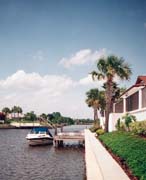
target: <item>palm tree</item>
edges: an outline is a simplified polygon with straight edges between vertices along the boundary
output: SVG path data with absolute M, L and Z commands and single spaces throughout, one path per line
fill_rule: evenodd
M 14 119 L 16 116 L 15 116 L 17 112 L 17 106 L 13 106 L 11 110 L 11 112 L 12 112 L 14 116 L 13 115 Z
M 19 120 L 19 115 L 23 112 L 22 108 L 19 106 L 13 106 L 11 111 L 14 113 L 14 118 L 17 112 L 17 117 Z
M 113 82 L 112 85 L 112 96 L 111 103 L 110 112 L 114 111 L 113 110 L 113 105 L 118 99 L 119 101 L 120 96 L 126 89 L 122 87 L 123 88 L 118 87 L 118 84 L 115 82 Z M 107 85 L 107 83 L 104 83 L 103 87 L 106 91 Z
M 106 103 L 105 98 L 105 91 L 101 90 L 103 91 L 99 91 L 100 105 L 100 113 L 103 117 L 104 115 Z
M 96 71 L 91 72 L 93 80 L 98 79 L 98 80 L 102 80 L 102 79 L 106 80 L 105 95 L 106 104 L 105 113 L 105 131 L 108 132 L 109 117 L 110 111 L 111 113 L 111 108 L 113 93 L 113 87 L 114 79 L 116 76 L 120 78 L 122 80 L 129 80 L 132 73 L 131 69 L 129 65 L 130 64 L 125 63 L 125 60 L 122 58 L 117 57 L 117 56 L 112 55 L 105 58 L 106 57 L 100 58 L 97 64 L 98 72 Z
M 86 102 L 88 105 L 88 106 L 93 108 L 94 112 L 94 124 L 98 124 L 99 126 L 98 113 L 98 109 L 101 108 L 103 109 L 105 107 L 103 106 L 104 98 L 102 91 L 101 93 L 97 88 L 95 89 L 91 89 L 87 92 L 86 93 L 87 97 Z
M 2 111 L 6 116 L 6 118 L 9 114 L 10 112 L 11 114 L 11 110 L 7 107 L 4 107 L 2 110 Z
M 17 106 L 17 110 L 18 116 L 19 119 L 19 115 L 22 114 L 23 111 L 21 107 L 19 106 Z

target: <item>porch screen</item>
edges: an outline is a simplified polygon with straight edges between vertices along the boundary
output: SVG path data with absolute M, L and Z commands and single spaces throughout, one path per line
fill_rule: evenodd
M 123 99 L 120 100 L 120 101 L 115 104 L 115 113 L 123 113 Z
M 135 93 L 127 98 L 126 101 L 126 111 L 132 111 L 138 109 L 138 92 Z

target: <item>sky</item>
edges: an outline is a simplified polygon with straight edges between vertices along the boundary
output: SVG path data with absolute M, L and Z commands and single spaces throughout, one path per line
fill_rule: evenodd
M 15 105 L 21 106 L 24 112 L 33 111 L 38 114 L 44 113 L 61 112 L 62 115 L 74 118 L 93 118 L 93 114 L 92 109 L 87 106 L 85 102 L 87 91 L 92 88 L 101 88 L 103 81 L 93 82 L 90 74 L 93 70 L 97 70 L 96 65 L 100 57 L 113 54 L 119 57 L 123 57 L 125 61 L 129 63 L 133 73 L 129 82 L 118 82 L 121 87 L 128 87 L 135 83 L 137 76 L 146 74 L 146 0 L 55 0 L 0 0 L 0 78 L 0 110 L 4 107 L 11 107 Z

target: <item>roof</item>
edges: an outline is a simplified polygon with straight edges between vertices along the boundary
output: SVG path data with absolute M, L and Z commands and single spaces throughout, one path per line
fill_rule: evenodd
M 146 85 L 146 76 L 138 76 L 138 77 L 135 84 L 137 84 Z
M 143 87 L 144 86 L 146 86 L 146 76 L 138 76 L 135 84 L 128 88 L 121 96 L 121 97 L 125 95 L 128 96 L 132 95 L 133 94 Z

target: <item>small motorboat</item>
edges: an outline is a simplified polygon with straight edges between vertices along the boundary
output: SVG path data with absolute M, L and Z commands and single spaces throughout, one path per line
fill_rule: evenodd
M 31 132 L 27 134 L 26 138 L 30 146 L 31 145 L 44 145 L 53 144 L 53 137 L 48 128 L 46 127 L 34 127 L 31 131 Z

